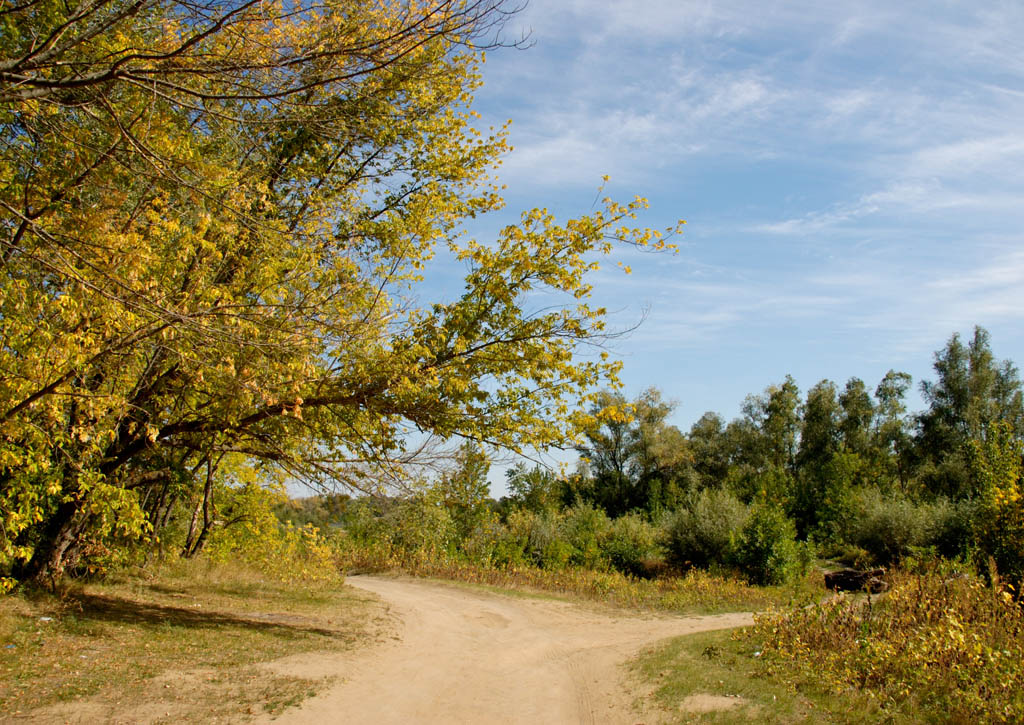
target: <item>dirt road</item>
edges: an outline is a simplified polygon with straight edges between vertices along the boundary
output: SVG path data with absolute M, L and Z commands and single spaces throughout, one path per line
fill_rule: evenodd
M 689 617 L 634 615 L 557 601 L 502 595 L 435 582 L 373 577 L 350 577 L 347 583 L 380 596 L 388 606 L 394 625 L 393 635 L 375 646 L 353 653 L 325 658 L 297 657 L 274 664 L 277 671 L 308 677 L 334 676 L 339 679 L 326 692 L 283 714 L 273 722 L 309 725 L 324 723 L 371 723 L 378 725 L 421 723 L 636 723 L 644 720 L 631 707 L 639 692 L 628 681 L 622 663 L 646 645 L 667 637 L 751 624 L 750 614 Z

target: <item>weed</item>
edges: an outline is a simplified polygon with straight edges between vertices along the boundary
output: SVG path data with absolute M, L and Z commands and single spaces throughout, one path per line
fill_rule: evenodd
M 762 649 L 765 671 L 798 687 L 814 684 L 837 693 L 861 692 L 890 714 L 917 712 L 948 722 L 1024 722 L 1024 670 L 1019 666 L 1024 656 L 1024 614 L 1019 603 L 1006 589 L 985 586 L 979 579 L 942 574 L 896 574 L 890 593 L 876 601 L 836 596 L 814 606 L 761 616 L 750 636 Z

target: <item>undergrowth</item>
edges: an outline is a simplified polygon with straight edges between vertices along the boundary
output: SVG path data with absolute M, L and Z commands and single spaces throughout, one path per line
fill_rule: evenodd
M 546 569 L 530 565 L 490 566 L 470 561 L 441 551 L 416 550 L 411 552 L 384 544 L 347 542 L 339 545 L 340 565 L 344 571 L 355 572 L 401 571 L 414 576 L 433 577 L 508 588 L 528 589 L 569 595 L 617 606 L 680 612 L 714 612 L 762 609 L 795 601 L 807 602 L 822 593 L 819 577 L 807 577 L 795 580 L 785 586 L 769 587 L 752 586 L 739 577 L 716 574 L 695 568 L 683 575 L 644 579 L 612 570 L 605 571 L 573 567 Z
M 916 713 L 925 719 L 953 723 L 1024 722 L 1024 614 L 1019 600 L 997 582 L 992 587 L 975 578 L 933 572 L 925 574 L 894 573 L 892 589 L 881 598 L 867 601 L 837 596 L 814 606 L 758 616 L 755 628 L 743 636 L 754 638 L 761 650 L 760 660 L 769 673 L 795 686 L 823 688 L 837 695 L 855 691 L 866 695 L 891 715 Z

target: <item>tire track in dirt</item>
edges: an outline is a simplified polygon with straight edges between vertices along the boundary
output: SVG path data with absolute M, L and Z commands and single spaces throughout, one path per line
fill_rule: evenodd
M 392 635 L 356 652 L 332 655 L 301 655 L 272 663 L 274 671 L 295 676 L 337 678 L 326 691 L 272 720 L 281 724 L 343 723 L 384 725 L 416 723 L 542 723 L 633 724 L 642 720 L 632 707 L 638 694 L 621 665 L 645 646 L 668 637 L 752 624 L 751 613 L 690 617 L 633 613 L 551 600 L 509 596 L 431 581 L 361 576 L 348 578 L 348 583 L 382 598 L 395 628 Z

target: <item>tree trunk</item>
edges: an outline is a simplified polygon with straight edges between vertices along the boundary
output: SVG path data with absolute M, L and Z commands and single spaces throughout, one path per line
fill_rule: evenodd
M 18 578 L 45 587 L 54 588 L 58 578 L 62 576 L 66 569 L 75 565 L 80 557 L 81 536 L 87 529 L 91 516 L 87 511 L 82 509 L 79 502 L 72 500 L 62 504 L 48 523 L 42 538 L 45 543 L 35 550 L 32 557 L 25 565 Z
M 207 462 L 207 473 L 202 500 L 198 502 L 193 512 L 189 533 L 182 555 L 185 558 L 193 558 L 203 550 L 213 523 L 213 476 L 215 468 L 211 460 Z M 203 517 L 202 528 L 197 532 L 199 511 L 202 510 Z

